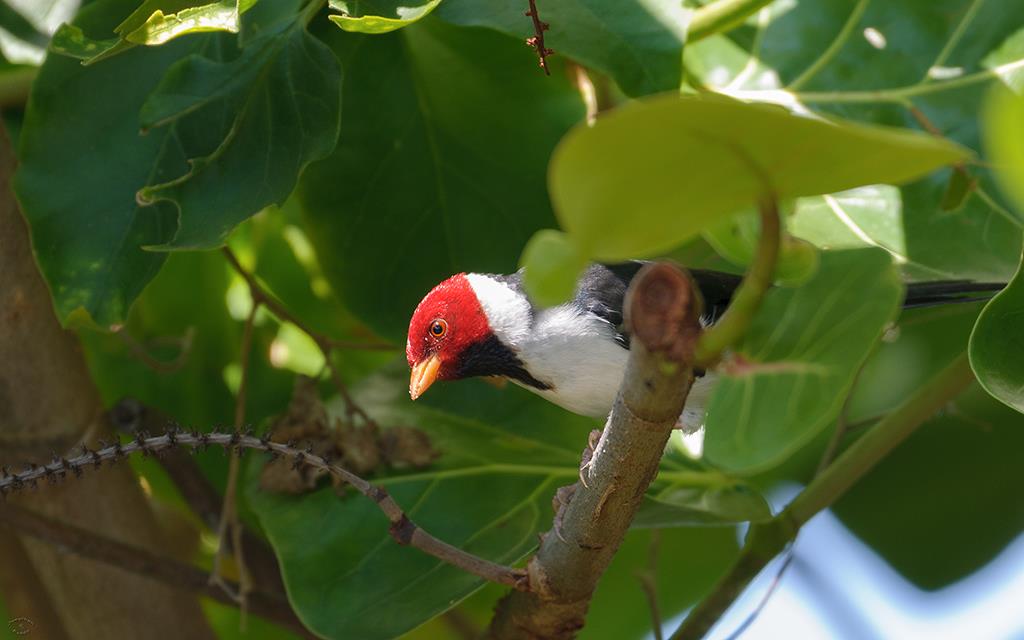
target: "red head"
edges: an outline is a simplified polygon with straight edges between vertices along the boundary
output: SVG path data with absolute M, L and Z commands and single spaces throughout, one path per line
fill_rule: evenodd
M 410 382 L 410 395 L 415 400 L 437 379 L 453 379 L 459 377 L 460 357 L 467 348 L 487 338 L 492 332 L 483 309 L 469 281 L 464 274 L 457 274 L 439 284 L 426 295 L 416 309 L 410 322 L 407 344 L 407 358 L 412 371 Z

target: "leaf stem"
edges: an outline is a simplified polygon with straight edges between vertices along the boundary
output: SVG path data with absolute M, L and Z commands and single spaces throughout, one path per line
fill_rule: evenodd
M 966 353 L 962 353 L 955 360 L 877 424 L 839 456 L 834 463 L 821 472 L 779 515 L 764 523 L 752 525 L 743 549 L 735 564 L 671 636 L 672 640 L 693 640 L 704 636 L 739 596 L 752 579 L 794 539 L 800 528 L 819 512 L 833 504 L 927 419 L 965 389 L 974 379 Z
M 985 0 L 973 0 L 972 4 L 968 7 L 955 29 L 930 67 L 926 70 L 925 75 L 921 82 L 924 83 L 931 81 L 930 73 L 933 68 L 943 66 L 952 52 L 959 43 L 967 29 L 981 7 Z
M 766 291 L 772 284 L 781 238 L 781 225 L 777 203 L 773 197 L 763 199 L 760 206 L 761 220 L 761 229 L 758 248 L 754 260 L 722 318 L 702 335 L 696 347 L 696 366 L 706 368 L 716 363 L 724 351 L 736 343 L 747 331 Z
M 827 48 L 814 62 L 789 84 L 787 90 L 796 91 L 812 79 L 825 67 L 830 63 L 846 43 L 863 15 L 870 0 L 859 0 L 851 12 L 847 20 L 841 28 L 839 32 Z
M 906 439 L 916 428 L 953 398 L 961 393 L 974 379 L 966 352 L 962 354 L 916 393 L 855 442 L 798 495 L 780 517 L 787 517 L 799 527 L 820 511 L 833 503 L 882 459 Z
M 1024 68 L 1024 58 L 999 66 L 952 79 L 927 83 L 919 83 L 903 87 L 875 90 L 843 92 L 809 92 L 793 94 L 803 103 L 829 103 L 833 104 L 890 102 L 903 104 L 910 98 L 974 85 L 1012 72 Z M 750 97 L 758 92 L 741 92 L 746 97 Z
M 694 11 L 689 27 L 687 37 L 687 42 L 695 42 L 715 34 L 730 30 L 738 26 L 747 18 L 763 7 L 770 4 L 772 0 L 717 0 Z

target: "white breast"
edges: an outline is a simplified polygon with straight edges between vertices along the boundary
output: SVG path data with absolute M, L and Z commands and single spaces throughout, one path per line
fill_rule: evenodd
M 616 330 L 610 323 L 571 304 L 541 310 L 534 315 L 527 300 L 504 283 L 480 274 L 466 275 L 487 315 L 493 332 L 506 345 L 513 348 L 533 377 L 552 386 L 547 391 L 516 382 L 525 388 L 572 412 L 601 419 L 605 418 L 610 412 L 625 372 L 628 351 L 614 341 Z M 686 431 L 696 431 L 702 426 L 706 401 L 713 383 L 713 375 L 696 380 L 680 422 Z

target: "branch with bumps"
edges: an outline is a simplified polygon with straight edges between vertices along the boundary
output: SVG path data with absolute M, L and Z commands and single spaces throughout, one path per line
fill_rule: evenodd
M 550 72 L 547 61 L 548 56 L 554 55 L 554 50 L 547 48 L 545 44 L 545 39 L 544 32 L 548 30 L 550 25 L 540 20 L 539 14 L 536 5 L 536 0 L 528 0 L 529 4 L 529 10 L 524 14 L 531 18 L 534 30 L 534 35 L 526 39 L 526 44 L 536 50 L 539 62 L 539 66 L 543 69 L 546 75 L 550 75 Z
M 100 448 L 91 449 L 83 445 L 76 456 L 55 456 L 45 465 L 30 464 L 20 472 L 12 472 L 7 466 L 0 470 L 0 497 L 12 492 L 38 487 L 41 481 L 54 484 L 72 476 L 81 476 L 86 469 L 100 469 L 104 462 L 112 463 L 138 452 L 145 456 L 158 456 L 171 449 L 181 446 L 202 450 L 212 446 L 221 446 L 227 451 L 257 450 L 269 453 L 273 458 L 282 457 L 292 460 L 294 468 L 306 465 L 322 470 L 350 485 L 364 496 L 373 500 L 391 523 L 389 533 L 397 543 L 416 548 L 438 559 L 486 580 L 521 590 L 528 589 L 526 572 L 492 562 L 466 552 L 436 538 L 411 521 L 386 490 L 371 483 L 323 457 L 287 444 L 272 442 L 267 435 L 260 437 L 238 431 L 204 433 L 174 428 L 163 434 L 154 436 L 140 432 L 129 442 L 101 443 Z

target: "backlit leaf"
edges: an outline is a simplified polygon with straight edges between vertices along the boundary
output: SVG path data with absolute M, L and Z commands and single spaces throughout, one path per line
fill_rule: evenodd
M 856 373 L 888 323 L 896 316 L 903 288 L 887 253 L 878 249 L 857 250 L 823 252 L 820 268 L 811 280 L 796 289 L 771 289 L 746 336 L 736 348 L 738 362 L 723 365 L 723 375 L 708 404 L 704 455 L 716 464 L 734 471 L 750 472 L 777 463 L 809 441 L 836 417 Z
M 374 34 L 387 33 L 411 24 L 426 16 L 437 7 L 441 0 L 430 0 L 410 3 L 406 0 L 369 1 L 365 0 L 329 0 L 330 7 L 341 12 L 341 15 L 330 15 L 330 20 L 346 31 Z
M 593 127 L 576 127 L 561 144 L 553 157 L 550 178 L 552 197 L 560 223 L 578 245 L 598 260 L 618 260 L 651 255 L 682 243 L 721 218 L 752 205 L 770 194 L 779 199 L 815 195 L 881 182 L 897 184 L 920 176 L 938 167 L 967 157 L 967 151 L 946 141 L 918 133 L 801 117 L 775 106 L 743 103 L 720 96 L 665 96 L 633 103 L 601 117 Z M 722 180 L 728 180 L 729 188 L 721 188 Z

